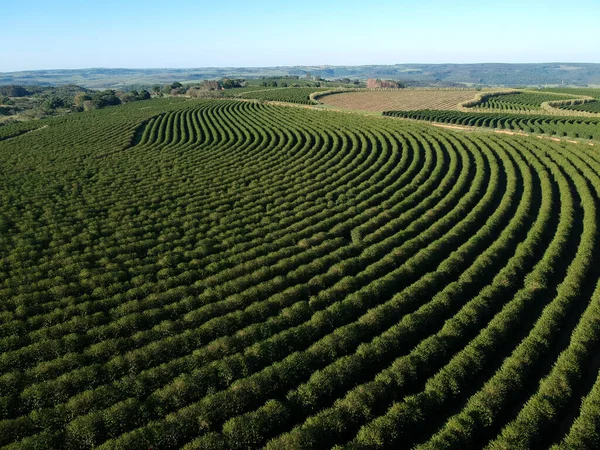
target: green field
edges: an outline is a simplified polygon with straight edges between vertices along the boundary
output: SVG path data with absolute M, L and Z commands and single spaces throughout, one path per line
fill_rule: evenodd
M 577 104 L 572 104 L 556 105 L 557 108 L 565 110 L 565 114 L 569 114 L 568 110 L 576 112 L 580 111 L 594 113 L 600 113 L 600 89 L 582 88 L 549 88 L 539 92 L 528 92 L 502 93 L 487 95 L 479 102 L 469 106 L 472 107 L 496 110 L 503 110 L 512 113 L 518 113 L 534 111 L 542 111 L 544 102 L 557 102 L 569 100 L 577 100 Z M 592 100 L 589 98 L 583 103 L 585 97 L 591 97 L 597 100 Z
M 310 100 L 310 95 L 316 92 L 323 92 L 331 90 L 330 88 L 308 88 L 305 87 L 301 88 L 286 88 L 270 89 L 245 93 L 239 95 L 240 97 L 260 100 L 308 104 L 315 103 Z
M 556 93 L 573 95 L 580 96 L 586 96 L 596 98 L 600 98 L 600 89 L 596 88 L 547 88 L 543 90 L 543 92 Z
M 600 158 L 598 148 L 530 137 L 447 130 L 417 122 L 243 101 L 165 98 L 0 127 L 0 447 L 9 449 L 331 449 L 429 449 L 598 448 L 600 444 L 600 384 L 596 358 L 600 342 Z M 600 137 L 599 119 L 442 111 L 388 112 L 388 115 L 449 123 L 517 129 L 585 139 Z M 314 88 L 294 88 L 248 93 L 249 98 L 302 102 Z
M 541 93 L 520 92 L 512 94 L 497 94 L 489 95 L 474 107 L 499 110 L 505 110 L 511 112 L 520 112 L 536 110 L 541 110 L 542 103 L 550 101 L 568 100 L 568 96 L 549 93 Z
M 600 89 L 588 88 L 554 88 L 550 89 L 545 89 L 545 91 L 575 95 L 582 96 L 591 97 L 596 100 L 590 102 L 577 105 L 566 105 L 559 107 L 562 109 L 576 111 L 581 111 L 595 113 L 600 113 Z
M 545 134 L 553 136 L 600 140 L 600 118 L 576 117 L 561 116 L 529 115 L 509 113 L 482 113 L 454 111 L 430 110 L 421 110 L 417 111 L 385 111 L 383 116 L 406 118 L 466 126 L 485 127 L 539 134 Z
M 600 101 L 594 100 L 596 101 L 591 101 L 586 103 L 575 105 L 566 105 L 561 107 L 560 109 L 575 111 L 581 111 L 595 113 L 600 113 Z

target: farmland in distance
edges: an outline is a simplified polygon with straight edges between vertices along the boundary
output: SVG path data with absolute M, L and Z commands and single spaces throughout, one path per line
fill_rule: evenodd
M 330 106 L 353 110 L 379 111 L 398 110 L 412 110 L 431 109 L 448 110 L 457 109 L 462 102 L 475 99 L 481 92 L 469 89 L 396 89 L 392 90 L 373 90 L 358 92 L 337 93 L 321 97 L 318 100 Z

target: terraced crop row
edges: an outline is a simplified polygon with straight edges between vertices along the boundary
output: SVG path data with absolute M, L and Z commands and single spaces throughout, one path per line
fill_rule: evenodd
M 520 112 L 521 111 L 540 110 L 543 102 L 563 100 L 567 98 L 567 96 L 550 93 L 539 93 L 519 92 L 510 94 L 487 95 L 482 101 L 474 106 L 482 108 Z
M 293 88 L 283 88 L 260 90 L 239 95 L 239 97 L 259 100 L 296 103 L 305 104 L 311 104 L 315 102 L 310 100 L 310 94 L 317 92 L 322 92 L 330 90 L 330 88 Z
M 487 127 L 531 133 L 546 134 L 556 136 L 600 140 L 600 119 L 592 118 L 510 114 L 496 113 L 476 113 L 452 111 L 422 110 L 420 111 L 386 111 L 382 115 L 392 117 L 398 117 L 465 126 Z
M 585 103 L 574 105 L 565 105 L 560 107 L 560 109 L 571 111 L 582 111 L 596 113 L 600 113 L 600 101 L 592 101 Z
M 49 121 L 49 127 L 0 142 L 0 445 L 4 448 L 126 449 L 371 448 L 541 448 L 597 445 L 598 395 L 594 357 L 599 341 L 598 205 L 600 194 L 600 157 L 592 150 L 520 137 L 457 133 L 420 124 L 230 100 L 192 101 L 152 101 L 149 108 L 130 105 Z
M 600 99 L 600 89 L 596 88 L 546 88 L 542 91 L 545 92 L 552 93 L 565 94 L 579 96 L 585 96 Z
M 0 141 L 3 140 L 19 136 L 33 130 L 40 128 L 45 125 L 40 121 L 29 121 L 27 122 L 16 122 L 0 125 Z

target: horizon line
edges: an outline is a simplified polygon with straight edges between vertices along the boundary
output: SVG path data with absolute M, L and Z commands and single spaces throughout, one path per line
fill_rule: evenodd
M 417 63 L 371 64 L 310 64 L 288 65 L 269 65 L 247 66 L 207 66 L 173 67 L 91 67 L 69 68 L 57 68 L 31 69 L 4 71 L 0 71 L 0 74 L 23 73 L 29 72 L 52 71 L 72 71 L 95 70 L 184 70 L 207 69 L 258 69 L 281 68 L 307 68 L 330 67 L 357 67 L 380 66 L 413 66 L 426 65 L 430 66 L 441 65 L 521 65 L 570 64 L 600 65 L 600 62 L 578 62 L 556 61 L 550 61 L 548 62 L 463 62 L 459 63 L 453 62 L 443 62 L 429 63 L 425 62 Z

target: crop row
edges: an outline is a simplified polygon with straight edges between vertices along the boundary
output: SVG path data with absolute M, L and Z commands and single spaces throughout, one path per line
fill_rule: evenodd
M 546 134 L 556 136 L 563 136 L 586 139 L 600 139 L 600 120 L 595 118 L 567 117 L 546 116 L 493 113 L 476 113 L 453 111 L 420 110 L 422 111 L 390 111 L 384 112 L 385 116 L 406 118 L 467 126 L 489 127 L 520 132 Z
M 598 343 L 595 253 L 599 248 L 596 205 L 600 194 L 600 158 L 591 149 L 514 136 L 456 133 L 420 124 L 240 101 L 162 100 L 143 108 L 131 105 L 48 121 L 49 127 L 0 142 L 0 228 L 0 444 L 12 448 L 332 448 L 393 448 L 399 444 L 426 448 L 523 447 L 593 441 L 598 387 L 580 387 Z M 412 117 L 482 126 L 598 130 L 595 119 L 416 111 Z M 553 426 L 578 413 L 574 394 L 585 396 L 584 407 L 569 432 Z
M 592 112 L 593 113 L 600 113 L 600 102 L 596 100 L 597 101 L 592 101 L 584 103 L 579 104 L 565 105 L 559 108 L 565 110 Z
M 505 93 L 497 95 L 492 94 L 487 96 L 479 103 L 470 106 L 474 107 L 512 111 L 519 111 L 540 110 L 542 103 L 550 101 L 561 100 L 565 98 L 565 96 L 556 94 L 546 93 L 538 93 L 518 92 L 509 94 Z
M 310 95 L 314 93 L 327 91 L 330 89 L 324 88 L 282 88 L 278 89 L 271 89 L 246 93 L 239 96 L 244 98 L 268 101 L 287 102 L 293 103 L 308 104 L 315 103 L 310 99 Z

